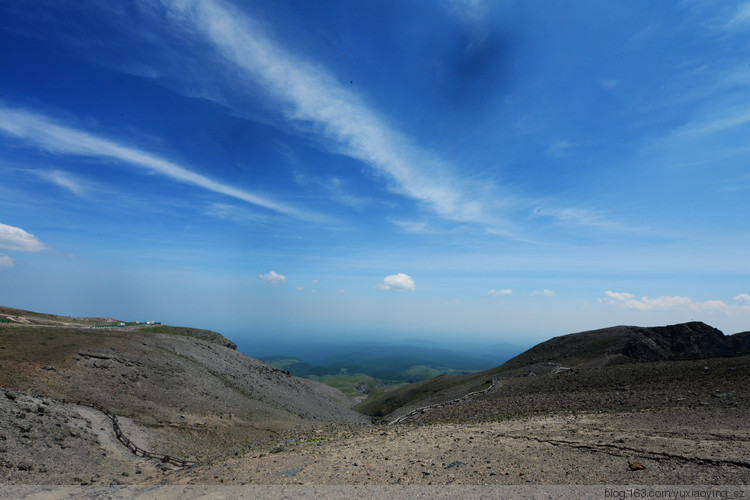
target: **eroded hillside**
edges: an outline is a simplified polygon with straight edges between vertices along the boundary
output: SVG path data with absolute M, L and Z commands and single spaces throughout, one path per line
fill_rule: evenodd
M 204 341 L 205 331 L 180 328 L 176 334 L 154 332 L 151 327 L 91 328 L 89 324 L 64 320 L 56 324 L 54 317 L 48 316 L 43 325 L 20 321 L 0 326 L 0 387 L 39 394 L 49 398 L 79 400 L 100 404 L 144 429 L 142 447 L 177 456 L 196 457 L 214 453 L 293 428 L 332 423 L 367 423 L 368 419 L 340 404 L 344 399 L 338 391 L 318 383 L 297 378 L 237 352 L 218 334 Z

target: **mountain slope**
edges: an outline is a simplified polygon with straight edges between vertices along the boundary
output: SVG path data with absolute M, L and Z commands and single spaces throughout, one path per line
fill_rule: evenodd
M 343 397 L 338 391 L 322 384 L 297 378 L 231 349 L 219 334 L 211 335 L 211 341 L 189 335 L 191 329 L 180 329 L 175 333 L 155 333 L 148 327 L 92 328 L 85 322 L 47 316 L 44 325 L 33 325 L 33 316 L 23 322 L 24 312 L 18 311 L 16 324 L 3 324 L 0 329 L 0 387 L 42 394 L 51 398 L 80 400 L 103 405 L 119 416 L 127 418 L 146 431 L 142 447 L 181 457 L 202 456 L 295 427 L 329 423 L 366 423 L 369 419 L 342 406 Z M 202 335 L 207 331 L 194 330 Z
M 466 376 L 446 376 L 410 385 L 388 394 L 381 398 L 367 402 L 358 408 L 362 412 L 379 418 L 395 412 L 403 413 L 407 410 L 454 399 L 472 391 L 481 390 L 491 378 L 508 379 L 525 375 L 543 375 L 566 368 L 583 369 L 646 362 L 687 360 L 750 353 L 750 336 L 747 332 L 726 336 L 719 330 L 700 322 L 691 322 L 683 324 L 654 327 L 619 326 L 559 336 L 537 345 L 499 366 L 479 373 Z

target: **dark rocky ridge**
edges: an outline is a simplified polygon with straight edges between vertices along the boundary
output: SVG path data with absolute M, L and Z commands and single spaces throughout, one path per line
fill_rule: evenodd
M 444 376 L 410 385 L 364 405 L 359 409 L 369 415 L 380 417 L 450 400 L 472 391 L 480 390 L 487 380 L 494 378 L 507 379 L 529 375 L 543 375 L 564 369 L 586 369 L 632 363 L 674 361 L 750 354 L 750 331 L 727 336 L 719 330 L 701 322 L 690 322 L 682 324 L 654 327 L 619 326 L 559 336 L 539 344 L 501 365 L 477 374 L 461 376 Z
M 559 364 L 569 367 L 603 365 L 618 363 L 663 361 L 727 356 L 750 353 L 750 336 L 747 332 L 726 336 L 719 330 L 701 322 L 691 322 L 682 324 L 654 327 L 618 326 L 555 337 L 530 349 L 489 372 L 497 372 L 544 362 Z

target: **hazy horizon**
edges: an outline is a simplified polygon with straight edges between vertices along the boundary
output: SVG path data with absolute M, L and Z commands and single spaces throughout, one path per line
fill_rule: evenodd
M 432 2 L 293 2 L 148 0 L 141 2 L 6 2 L 0 5 L 0 57 L 6 70 L 0 85 L 0 305 L 70 316 L 108 316 L 217 330 L 243 346 L 258 338 L 279 343 L 432 340 L 442 345 L 506 343 L 530 346 L 554 336 L 617 325 L 655 326 L 701 320 L 729 334 L 750 330 L 750 218 L 746 217 L 750 188 L 750 66 L 750 3 L 742 1 L 703 4 L 687 2 L 560 3 L 447 0 Z

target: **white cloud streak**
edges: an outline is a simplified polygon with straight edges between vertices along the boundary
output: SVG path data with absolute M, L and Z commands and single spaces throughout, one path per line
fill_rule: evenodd
M 551 217 L 560 221 L 577 225 L 601 228 L 617 228 L 616 224 L 603 218 L 600 214 L 589 210 L 577 208 L 562 208 L 538 207 L 532 212 L 532 216 Z
M 403 290 L 414 291 L 416 287 L 413 278 L 406 274 L 402 273 L 398 273 L 398 274 L 386 276 L 381 284 L 380 283 L 377 287 L 384 290 Z
M 747 2 L 742 5 L 739 8 L 734 14 L 730 20 L 725 24 L 725 29 L 732 30 L 739 28 L 744 28 L 750 26 L 750 2 Z
M 556 293 L 551 290 L 545 289 L 543 290 L 538 290 L 531 293 L 532 296 L 537 296 L 552 297 L 556 296 Z
M 745 311 L 750 311 L 750 294 L 740 294 L 734 297 L 735 304 L 728 304 L 720 300 L 696 301 L 686 296 L 661 296 L 653 298 L 645 296 L 637 298 L 634 294 L 609 291 L 605 291 L 604 297 L 597 299 L 600 303 L 643 312 L 658 311 L 686 310 L 705 313 L 716 312 L 728 313 L 740 310 Z
M 84 131 L 62 125 L 49 117 L 23 109 L 16 109 L 0 106 L 0 131 L 6 134 L 49 153 L 111 159 L 126 163 L 175 180 L 234 198 L 278 212 L 303 218 L 303 214 L 292 208 L 209 178 L 156 155 L 103 138 Z
M 84 195 L 87 189 L 82 181 L 75 176 L 67 172 L 59 170 L 52 170 L 48 171 L 33 171 L 37 176 L 70 191 L 79 197 Z
M 0 247 L 11 250 L 36 252 L 44 250 L 45 246 L 33 235 L 20 228 L 0 223 Z
M 442 161 L 415 147 L 393 130 L 353 92 L 342 85 L 324 69 L 293 56 L 264 35 L 261 27 L 237 9 L 221 1 L 188 1 L 172 2 L 165 0 L 165 5 L 172 11 L 171 19 L 190 36 L 197 34 L 214 46 L 224 62 L 228 62 L 234 69 L 234 76 L 241 75 L 248 79 L 248 85 L 260 84 L 270 96 L 281 104 L 285 119 L 299 126 L 309 127 L 328 141 L 331 149 L 361 161 L 390 180 L 392 190 L 422 202 L 444 218 L 466 222 L 483 222 L 487 220 L 482 204 L 477 202 L 475 190 L 466 186 L 462 189 L 460 180 L 449 174 L 447 167 Z
M 488 295 L 495 296 L 508 296 L 512 295 L 512 289 L 502 289 L 498 290 L 494 289 L 492 289 L 488 291 Z
M 702 136 L 719 132 L 738 127 L 744 126 L 750 123 L 750 108 L 732 109 L 729 112 L 719 116 L 709 116 L 700 121 L 686 125 L 676 130 L 675 136 L 686 136 L 691 137 Z
M 259 274 L 259 278 L 270 283 L 285 283 L 287 280 L 286 276 L 278 273 L 273 270 L 266 274 Z

